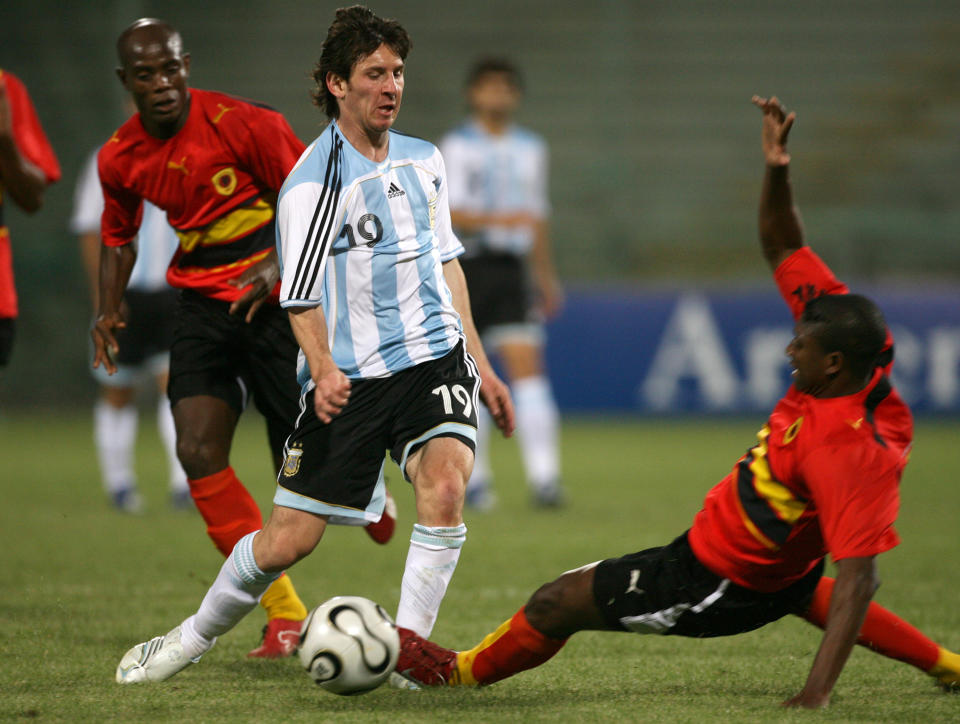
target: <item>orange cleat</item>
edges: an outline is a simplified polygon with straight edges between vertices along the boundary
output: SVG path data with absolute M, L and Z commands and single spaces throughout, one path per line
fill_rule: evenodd
M 457 666 L 457 652 L 440 646 L 423 638 L 409 629 L 398 627 L 400 649 L 395 671 L 405 679 L 421 686 L 433 687 L 460 684 Z
M 392 537 L 396 528 L 397 507 L 395 501 L 387 489 L 384 509 L 380 520 L 375 523 L 369 523 L 365 526 L 365 530 L 372 540 L 381 545 L 386 544 Z
M 293 655 L 299 644 L 303 621 L 280 618 L 275 618 L 268 621 L 267 625 L 263 629 L 263 634 L 261 645 L 247 654 L 248 657 L 259 658 L 283 658 Z

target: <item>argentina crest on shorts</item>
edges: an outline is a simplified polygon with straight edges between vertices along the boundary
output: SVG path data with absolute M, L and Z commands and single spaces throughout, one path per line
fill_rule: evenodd
M 284 477 L 291 477 L 299 473 L 303 450 L 300 443 L 295 443 L 288 451 L 282 470 Z

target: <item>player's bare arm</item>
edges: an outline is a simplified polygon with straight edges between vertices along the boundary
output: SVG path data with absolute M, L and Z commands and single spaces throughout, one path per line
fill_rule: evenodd
M 790 156 L 786 149 L 787 139 L 796 117 L 795 111 L 787 114 L 777 97 L 767 99 L 755 95 L 751 100 L 763 113 L 761 140 L 766 166 L 759 212 L 759 223 L 761 247 L 765 258 L 773 270 L 793 252 L 804 245 L 803 231 L 798 210 L 794 206 L 789 178 L 789 168 Z
M 843 559 L 837 562 L 837 576 L 831 599 L 825 631 L 818 651 L 803 690 L 782 704 L 787 707 L 822 708 L 829 704 L 831 692 L 855 644 L 872 598 L 879 585 L 874 556 Z
M 549 319 L 557 315 L 563 306 L 563 289 L 557 276 L 549 231 L 549 225 L 545 219 L 537 219 L 534 225 L 534 236 L 531 251 L 532 271 L 539 298 L 540 310 L 545 318 Z
M 266 302 L 280 277 L 280 272 L 276 249 L 270 250 L 265 258 L 249 267 L 239 276 L 228 281 L 229 285 L 242 289 L 249 288 L 242 296 L 231 304 L 229 314 L 235 314 L 241 313 L 246 309 L 245 321 L 249 323 L 262 305 Z
M 322 307 L 318 306 L 291 309 L 289 315 L 291 327 L 300 346 L 303 351 L 315 385 L 314 396 L 314 407 L 317 418 L 327 425 L 335 415 L 340 413 L 349 400 L 351 389 L 351 382 L 335 364 L 328 344 L 327 327 Z
M 453 305 L 460 316 L 467 342 L 467 351 L 476 361 L 481 379 L 480 395 L 496 424 L 506 438 L 513 434 L 515 425 L 513 404 L 508 388 L 495 373 L 486 355 L 473 321 L 466 281 L 461 267 L 456 258 L 443 264 L 443 271 L 446 282 L 451 292 Z
M 20 153 L 15 143 L 13 132 L 12 114 L 6 88 L 6 81 L 0 76 L 0 179 L 3 183 L 4 189 L 17 204 L 28 213 L 34 213 L 41 207 L 46 181 L 43 172 Z
M 132 242 L 124 245 L 115 247 L 101 246 L 99 281 L 99 309 L 91 333 L 94 345 L 94 353 L 93 368 L 99 367 L 102 363 L 110 375 L 114 374 L 117 369 L 114 359 L 119 350 L 115 331 L 126 326 L 121 309 L 123 295 L 136 259 L 136 251 Z

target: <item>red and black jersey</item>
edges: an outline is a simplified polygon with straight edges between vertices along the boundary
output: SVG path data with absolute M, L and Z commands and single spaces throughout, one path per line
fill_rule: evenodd
M 41 170 L 48 184 L 58 181 L 61 175 L 59 163 L 41 125 L 35 109 L 25 86 L 17 77 L 8 71 L 0 70 L 0 84 L 4 84 L 11 113 L 14 142 L 21 155 Z M 0 180 L 0 318 L 14 318 L 18 315 L 17 297 L 15 291 L 9 231 L 5 225 L 3 213 L 4 193 L 2 177 Z
M 130 243 L 139 228 L 143 198 L 166 211 L 169 222 L 181 241 L 168 269 L 167 278 L 171 286 L 192 288 L 211 298 L 233 301 L 243 293 L 226 283 L 266 256 L 275 244 L 273 197 L 305 148 L 279 111 L 221 93 L 191 89 L 189 114 L 183 127 L 172 138 L 160 139 L 146 133 L 138 113 L 117 130 L 97 155 L 105 202 L 102 223 L 102 241 L 110 247 Z
M 888 332 L 887 346 L 869 384 L 857 394 L 833 398 L 817 398 L 790 387 L 758 434 L 758 442 L 737 462 L 732 472 L 710 491 L 690 530 L 689 541 L 696 556 L 708 569 L 744 587 L 763 592 L 779 591 L 804 576 L 828 553 L 834 560 L 876 555 L 896 546 L 899 541 L 894 525 L 899 505 L 899 483 L 912 443 L 912 415 L 887 378 L 892 364 L 892 338 Z M 802 247 L 780 265 L 774 276 L 796 320 L 809 299 L 819 295 L 849 291 L 808 247 Z

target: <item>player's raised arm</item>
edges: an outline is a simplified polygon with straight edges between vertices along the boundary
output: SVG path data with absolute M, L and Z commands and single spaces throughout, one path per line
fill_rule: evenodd
M 762 132 L 762 147 L 766 165 L 759 211 L 759 230 L 762 253 L 773 270 L 792 253 L 804 245 L 803 232 L 798 211 L 794 205 L 789 178 L 789 168 L 790 156 L 786 149 L 787 138 L 796 117 L 794 112 L 787 114 L 776 96 L 768 99 L 753 95 L 752 102 L 763 111 Z

